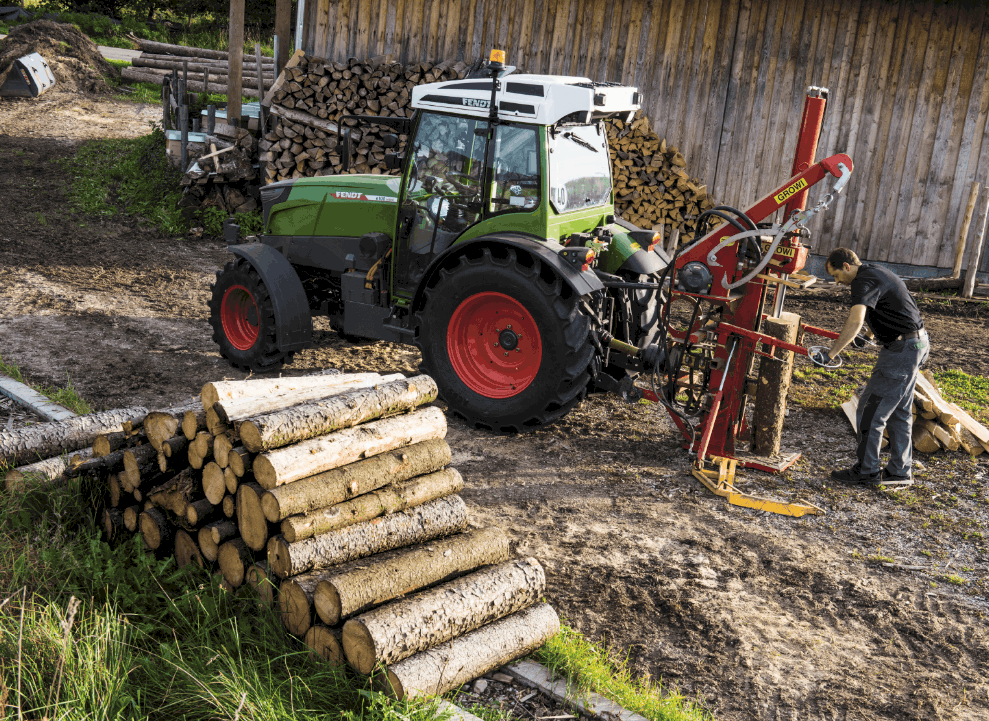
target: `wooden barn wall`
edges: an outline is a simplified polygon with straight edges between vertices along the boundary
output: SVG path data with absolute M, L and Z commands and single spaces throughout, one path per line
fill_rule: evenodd
M 646 97 L 644 107 L 656 132 L 683 151 L 691 174 L 707 182 L 716 200 L 743 208 L 778 185 L 788 175 L 806 85 L 827 86 L 831 92 L 818 157 L 844 151 L 852 157 L 856 172 L 842 197 L 811 225 L 813 250 L 822 252 L 839 243 L 853 248 L 865 259 L 951 267 L 972 180 L 989 185 L 989 142 L 985 142 L 989 89 L 989 9 L 977 1 L 891 2 L 878 0 L 308 0 L 303 47 L 310 53 L 335 60 L 389 54 L 399 61 L 477 60 L 495 46 L 507 50 L 509 62 L 528 72 L 576 75 L 637 85 Z

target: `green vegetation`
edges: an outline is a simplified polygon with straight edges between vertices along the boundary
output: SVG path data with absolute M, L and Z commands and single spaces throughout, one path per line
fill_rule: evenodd
M 934 373 L 935 381 L 945 399 L 956 404 L 984 424 L 989 423 L 989 378 L 970 375 L 960 370 L 949 370 Z
M 68 378 L 65 387 L 50 386 L 41 384 L 29 384 L 25 380 L 19 367 L 15 364 L 5 360 L 0 355 L 0 373 L 8 376 L 19 382 L 28 385 L 36 391 L 49 398 L 54 402 L 80 415 L 91 413 L 93 409 L 81 396 Z
M 123 214 L 136 216 L 157 227 L 167 234 L 184 233 L 188 225 L 177 206 L 181 193 L 179 182 L 181 176 L 177 170 L 168 164 L 165 155 L 165 135 L 159 127 L 153 127 L 151 134 L 135 139 L 117 139 L 93 141 L 82 146 L 76 156 L 65 163 L 67 172 L 72 178 L 70 198 L 77 209 L 90 215 L 107 216 Z
M 874 359 L 869 357 L 866 353 L 852 350 L 842 354 L 844 362 L 841 367 L 831 370 L 812 364 L 808 359 L 796 359 L 793 374 L 793 381 L 789 393 L 789 399 L 804 407 L 819 409 L 835 409 L 850 398 L 856 387 L 866 382 L 871 372 Z
M 662 683 L 649 680 L 634 678 L 624 661 L 615 660 L 607 649 L 591 643 L 579 633 L 563 625 L 561 632 L 536 653 L 536 658 L 551 670 L 567 677 L 577 686 L 581 693 L 596 692 L 619 704 L 628 710 L 656 721 L 700 721 L 712 718 L 708 712 L 676 691 L 664 693 Z

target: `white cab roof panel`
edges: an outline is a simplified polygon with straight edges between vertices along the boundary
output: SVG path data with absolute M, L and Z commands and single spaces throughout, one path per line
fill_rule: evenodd
M 586 78 L 542 75 L 509 75 L 501 78 L 501 88 L 497 97 L 500 119 L 542 125 L 552 125 L 559 122 L 585 124 L 597 119 L 617 115 L 630 115 L 640 108 L 640 98 L 637 88 L 607 84 L 596 84 Z M 491 98 L 491 78 L 474 78 L 421 85 L 412 89 L 412 106 L 417 109 L 430 110 L 488 118 Z

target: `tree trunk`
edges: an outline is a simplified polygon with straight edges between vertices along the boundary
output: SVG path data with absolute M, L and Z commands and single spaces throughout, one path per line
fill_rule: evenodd
M 272 608 L 278 595 L 278 580 L 270 571 L 266 561 L 259 561 L 252 565 L 247 571 L 245 582 L 256 591 L 260 604 L 266 608 Z
M 238 487 L 240 483 L 238 478 L 231 468 L 228 466 L 223 472 L 226 491 L 230 494 L 236 494 Z
M 222 501 L 222 506 L 223 514 L 228 518 L 232 518 L 235 516 L 236 508 L 235 497 L 231 495 L 225 495 Z
M 961 288 L 964 281 L 960 278 L 944 277 L 938 277 L 936 278 L 909 278 L 904 280 L 905 285 L 909 290 L 917 292 L 934 292 Z
M 755 397 L 754 409 L 755 451 L 763 456 L 772 457 L 779 455 L 788 392 L 792 375 L 793 361 L 793 352 L 779 349 L 775 349 L 776 359 L 761 357 L 757 389 Z M 779 318 L 768 317 L 763 321 L 762 332 L 768 335 L 791 344 L 795 344 L 801 316 L 791 313 L 783 312 Z
M 183 415 L 182 426 L 182 431 L 187 440 L 191 442 L 195 439 L 199 430 L 205 428 L 205 409 L 199 408 L 187 410 Z
M 170 44 L 144 39 L 128 34 L 128 39 L 136 45 L 142 52 L 198 58 L 209 58 L 229 61 L 229 52 L 223 51 Z M 263 57 L 264 64 L 274 64 L 274 58 Z M 254 61 L 246 55 L 243 62 L 247 64 Z
M 348 663 L 360 673 L 369 675 L 378 663 L 391 665 L 407 657 L 472 631 L 486 624 L 534 604 L 545 589 L 545 573 L 535 558 L 524 558 L 510 561 L 481 570 L 360 615 L 347 621 L 343 628 L 343 647 Z
M 273 572 L 281 578 L 324 568 L 389 550 L 419 543 L 463 531 L 466 527 L 469 511 L 461 498 L 455 494 L 406 511 L 352 526 L 336 532 L 321 535 L 290 545 L 281 535 L 270 540 L 268 547 L 268 561 Z
M 149 413 L 144 421 L 145 436 L 155 449 L 161 451 L 161 444 L 176 435 L 184 418 L 186 412 L 191 411 L 196 412 L 198 404 L 191 402 L 182 405 Z
M 329 626 L 335 626 L 345 619 L 368 610 L 398 596 L 449 580 L 485 565 L 500 563 L 509 559 L 509 540 L 501 529 L 493 527 L 465 532 L 466 533 L 412 548 L 393 551 L 323 571 L 315 592 L 314 605 L 321 620 Z
M 142 475 L 148 473 L 149 466 L 154 473 L 157 468 L 157 451 L 149 444 L 144 444 L 124 451 L 123 456 L 123 466 L 130 486 L 135 488 L 142 485 Z
M 0 431 L 0 465 L 15 466 L 33 462 L 91 446 L 97 436 L 101 434 L 120 431 L 124 421 L 141 421 L 147 414 L 147 409 L 138 407 L 94 413 L 62 421 L 54 421 L 26 427 L 11 431 Z
M 178 455 L 188 446 L 188 441 L 184 435 L 177 435 L 166 439 L 160 443 L 161 451 L 166 458 L 178 458 Z
M 333 396 L 355 389 L 372 387 L 379 384 L 405 378 L 400 374 L 382 376 L 376 373 L 362 373 L 360 374 L 343 374 L 336 376 L 326 376 L 327 381 L 317 385 L 288 389 L 263 395 L 254 395 L 216 401 L 213 406 L 220 418 L 229 423 L 243 421 L 249 418 L 284 410 L 296 405 Z M 278 379 L 284 381 L 290 379 Z
M 104 473 L 114 470 L 118 468 L 122 470 L 123 456 L 124 450 L 118 450 L 107 456 L 95 458 L 91 457 L 77 465 L 69 465 L 63 473 L 68 478 L 74 478 L 83 475 Z
M 215 505 L 221 503 L 223 498 L 226 493 L 226 485 L 223 470 L 214 462 L 210 462 L 203 468 L 202 477 L 202 487 L 207 499 Z
M 220 545 L 227 540 L 237 536 L 237 526 L 233 521 L 223 520 L 208 524 L 199 529 L 198 534 L 199 547 L 205 559 L 212 562 L 217 560 Z
M 233 444 L 228 435 L 224 433 L 214 437 L 213 442 L 213 456 L 215 461 L 220 468 L 225 469 L 229 466 L 229 455 L 233 448 Z
M 320 572 L 314 572 L 297 575 L 281 582 L 278 593 L 280 617 L 285 628 L 294 635 L 303 637 L 311 626 L 313 618 L 313 595 L 320 576 Z
M 185 68 L 182 62 L 175 59 L 167 60 L 154 57 L 139 56 L 130 61 L 133 68 L 147 68 L 156 71 L 170 71 L 175 68 L 181 73 Z M 225 80 L 229 75 L 229 64 L 221 63 L 190 62 L 187 67 L 191 77 L 193 73 L 201 77 L 205 71 L 209 71 L 210 79 Z M 242 70 L 242 78 L 246 81 L 254 81 L 251 87 L 257 87 L 258 72 L 256 63 Z M 273 68 L 265 66 L 263 70 L 263 75 L 267 83 L 273 82 L 274 77 Z
M 150 549 L 166 552 L 171 549 L 174 538 L 174 528 L 160 509 L 152 507 L 140 514 L 139 521 L 139 527 L 146 546 Z
M 313 625 L 305 634 L 304 642 L 312 651 L 311 655 L 334 664 L 341 665 L 345 662 L 340 640 L 343 632 L 338 629 L 333 629 L 320 625 Z
M 440 409 L 434 406 L 407 414 L 372 422 L 259 455 L 255 458 L 252 469 L 257 481 L 267 490 L 378 454 L 424 441 L 445 437 L 447 429 L 446 418 Z
M 201 568 L 204 566 L 203 558 L 198 547 L 190 534 L 186 531 L 182 529 L 178 529 L 175 534 L 175 550 L 176 564 L 178 568 L 194 563 Z
M 337 370 L 298 377 L 267 379 L 253 379 L 237 381 L 225 381 L 206 383 L 203 387 L 200 397 L 203 408 L 211 408 L 219 401 L 224 402 L 246 398 L 264 397 L 270 395 L 276 395 L 298 389 L 309 387 L 331 387 L 342 382 L 349 375 L 360 375 L 358 374 L 344 374 Z
M 142 68 L 123 67 L 121 71 L 121 78 L 134 82 L 145 82 L 160 85 L 164 85 L 164 79 L 169 77 L 169 74 L 160 74 L 150 69 Z M 206 88 L 201 81 L 191 77 L 186 85 L 188 92 L 207 93 L 226 95 L 228 91 L 226 84 L 210 83 Z M 242 95 L 248 97 L 260 97 L 257 88 L 244 86 L 242 90 Z
M 409 411 L 436 399 L 438 392 L 434 379 L 423 375 L 412 378 L 395 381 L 368 389 L 362 388 L 246 420 L 240 426 L 241 441 L 249 452 L 263 452 L 307 440 L 389 415 Z
M 254 555 L 241 538 L 234 538 L 224 543 L 219 547 L 218 556 L 219 567 L 225 578 L 232 588 L 237 588 L 243 583 L 247 567 L 254 564 Z
M 370 458 L 274 488 L 262 496 L 262 506 L 269 521 L 276 522 L 298 514 L 304 514 L 335 505 L 393 483 L 397 483 L 441 469 L 451 462 L 451 450 L 444 439 L 433 439 L 376 455 Z
M 391 485 L 340 504 L 317 510 L 307 514 L 286 518 L 281 525 L 282 535 L 291 543 L 322 534 L 330 532 L 384 515 L 395 513 L 461 491 L 464 485 L 462 476 L 456 469 L 448 468 L 398 484 Z
M 382 691 L 399 700 L 443 694 L 491 671 L 534 651 L 559 632 L 559 619 L 552 607 L 545 603 L 541 603 L 494 622 L 465 635 L 410 657 L 388 668 L 387 675 L 379 683 Z
M 271 530 L 278 527 L 269 528 L 269 524 L 262 510 L 260 498 L 264 491 L 258 484 L 251 482 L 239 484 L 236 497 L 236 513 L 238 526 L 240 534 L 249 548 L 255 551 L 261 551 L 266 547 Z
M 193 528 L 197 528 L 205 523 L 220 510 L 206 498 L 189 503 L 186 509 L 186 518 L 189 524 Z
M 124 509 L 123 516 L 124 525 L 127 530 L 132 533 L 136 532 L 138 528 L 138 521 L 141 510 L 139 505 L 133 505 Z
M 242 446 L 236 446 L 230 453 L 228 457 L 229 466 L 234 473 L 238 478 L 242 478 L 251 464 L 251 456 L 247 450 Z
M 8 491 L 21 491 L 30 484 L 38 484 L 44 487 L 50 486 L 54 482 L 61 478 L 69 467 L 68 456 L 63 454 L 52 458 L 39 461 L 28 465 L 24 465 L 7 471 L 5 475 L 5 485 Z M 93 451 L 90 447 L 82 450 L 77 454 L 86 461 L 90 459 Z

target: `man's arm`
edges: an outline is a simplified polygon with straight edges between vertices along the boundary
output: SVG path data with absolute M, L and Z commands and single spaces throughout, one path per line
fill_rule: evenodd
M 862 328 L 868 308 L 867 305 L 859 304 L 852 307 L 845 324 L 837 340 L 834 341 L 829 352 L 829 357 L 833 359 L 839 355 L 845 348 L 859 333 Z

